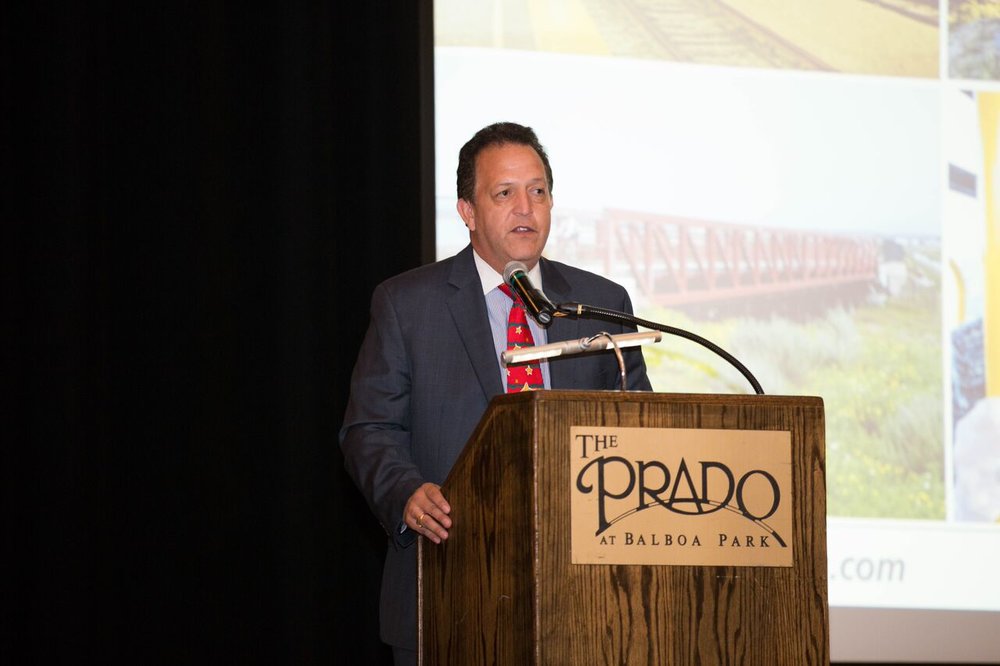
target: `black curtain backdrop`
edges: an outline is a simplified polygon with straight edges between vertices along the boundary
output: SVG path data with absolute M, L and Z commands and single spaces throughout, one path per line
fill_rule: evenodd
M 379 664 L 390 660 L 377 635 L 377 593 L 385 537 L 343 469 L 337 442 L 353 362 L 367 323 L 369 296 L 378 281 L 428 260 L 425 212 L 432 206 L 429 104 L 430 2 L 255 3 L 177 2 L 160 7 L 100 2 L 3 9 L 3 120 L 7 173 L 4 215 L 5 377 L 14 389 L 3 451 L 4 554 L 17 558 L 6 585 L 0 663 L 262 663 Z

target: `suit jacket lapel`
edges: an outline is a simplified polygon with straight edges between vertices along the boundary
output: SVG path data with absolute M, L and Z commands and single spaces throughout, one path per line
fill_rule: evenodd
M 456 255 L 449 278 L 449 283 L 455 290 L 447 299 L 447 305 L 487 400 L 503 392 L 499 371 L 499 366 L 482 290 L 482 284 L 476 269 L 470 245 Z
M 563 275 L 553 263 L 543 258 L 540 261 L 542 276 L 542 288 L 551 301 L 556 304 L 573 301 L 572 287 Z M 579 331 L 579 322 L 576 318 L 562 317 L 556 317 L 547 332 L 548 342 L 556 342 L 581 338 Z M 573 380 L 574 372 L 580 365 L 572 362 L 557 362 L 549 364 L 550 377 L 552 388 L 563 388 L 576 385 Z

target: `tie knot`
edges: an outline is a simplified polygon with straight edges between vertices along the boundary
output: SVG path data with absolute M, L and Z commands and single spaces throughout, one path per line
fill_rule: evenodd
M 504 283 L 499 286 L 500 290 L 517 303 L 520 303 L 520 298 L 516 295 L 508 284 Z

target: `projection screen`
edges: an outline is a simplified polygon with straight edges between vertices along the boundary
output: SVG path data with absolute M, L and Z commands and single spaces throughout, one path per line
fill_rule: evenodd
M 549 153 L 554 173 L 553 227 L 546 255 L 600 273 L 628 287 L 639 316 L 700 333 L 743 360 L 770 394 L 822 396 L 827 416 L 828 547 L 833 661 L 983 662 L 1000 660 L 1000 259 L 1000 171 L 997 166 L 1000 119 L 1000 2 L 901 0 L 434 0 L 436 251 L 440 259 L 464 247 L 469 237 L 455 210 L 455 168 L 458 149 L 479 127 L 504 119 L 534 127 Z M 749 393 L 745 379 L 721 359 L 683 339 L 670 339 L 645 349 L 655 391 Z

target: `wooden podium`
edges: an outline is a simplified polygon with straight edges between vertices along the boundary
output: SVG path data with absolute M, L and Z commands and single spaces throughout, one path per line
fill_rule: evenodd
M 536 665 L 627 664 L 710 664 L 813 665 L 829 663 L 829 623 L 827 589 L 824 412 L 821 398 L 744 395 L 702 395 L 610 392 L 540 391 L 495 398 L 442 488 L 452 507 L 453 527 L 448 541 L 438 547 L 421 538 L 418 547 L 419 608 L 418 653 L 424 666 L 484 664 Z M 571 543 L 571 508 L 570 429 L 575 426 L 619 428 L 762 431 L 787 431 L 791 441 L 791 566 L 574 564 Z

